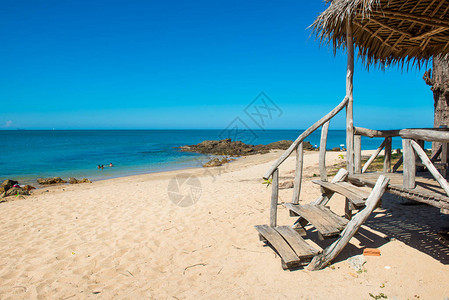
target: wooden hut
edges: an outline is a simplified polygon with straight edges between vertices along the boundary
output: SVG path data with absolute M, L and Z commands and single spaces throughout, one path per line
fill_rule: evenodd
M 398 64 L 402 67 L 410 64 L 421 65 L 434 57 L 447 55 L 449 51 L 449 1 L 425 0 L 333 0 L 312 25 L 313 30 L 322 42 L 331 44 L 336 52 L 340 47 L 347 50 L 346 95 L 341 103 L 301 134 L 265 174 L 263 178 L 272 182 L 272 192 L 270 214 L 270 224 L 256 226 L 262 240 L 274 247 L 281 256 L 284 268 L 289 268 L 309 264 L 309 269 L 315 270 L 325 266 L 336 257 L 372 211 L 384 192 L 388 192 L 398 196 L 438 207 L 444 213 L 449 213 L 449 184 L 447 180 L 449 161 L 449 128 L 419 128 L 391 130 L 368 129 L 355 126 L 353 120 L 353 102 L 354 47 L 361 59 L 368 67 L 374 65 L 382 67 L 393 64 Z M 319 160 L 320 180 L 315 180 L 322 190 L 322 195 L 307 205 L 299 204 L 302 176 L 303 142 L 309 135 L 321 126 L 321 139 Z M 328 182 L 325 162 L 327 133 L 330 119 L 346 108 L 346 152 L 347 171 L 339 172 L 332 181 Z M 298 217 L 293 227 L 277 225 L 278 188 L 279 167 L 294 151 L 296 155 L 296 170 L 292 198 L 292 202 L 285 204 L 292 216 Z M 311 249 L 303 238 L 306 234 L 304 229 L 306 224 L 314 226 L 322 238 L 337 238 L 334 243 L 322 251 Z M 383 139 L 379 147 L 363 166 L 361 158 L 361 136 L 375 137 Z M 346 199 L 345 220 L 324 206 L 335 193 L 343 195 Z M 391 151 L 392 137 L 401 137 L 403 147 L 402 156 L 393 167 L 391 163 Z M 383 172 L 368 172 L 368 167 L 384 148 Z M 439 147 L 430 159 L 423 148 L 425 141 L 439 143 Z M 371 193 L 367 193 L 359 186 L 372 187 Z M 403 171 L 398 172 L 399 165 L 403 165 Z M 357 215 L 352 216 L 352 211 L 358 211 Z

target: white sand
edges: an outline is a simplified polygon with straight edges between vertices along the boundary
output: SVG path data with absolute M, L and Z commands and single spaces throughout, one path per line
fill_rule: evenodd
M 12 200 L 0 205 L 0 299 L 19 299 L 28 298 L 51 299 L 121 298 L 130 299 L 148 298 L 163 299 L 285 299 L 372 299 L 369 294 L 378 295 L 382 293 L 393 299 L 442 299 L 449 296 L 449 266 L 424 253 L 397 240 L 379 243 L 381 236 L 374 234 L 371 242 L 354 237 L 351 246 L 344 250 L 333 267 L 314 272 L 301 270 L 291 272 L 282 270 L 280 260 L 271 249 L 262 245 L 253 226 L 268 223 L 271 188 L 264 187 L 261 177 L 280 152 L 243 158 L 224 167 L 210 169 L 214 176 L 202 169 L 178 171 L 113 179 L 87 184 L 59 186 L 35 191 L 32 196 Z M 181 208 L 170 201 L 167 190 L 170 179 L 180 173 L 196 174 L 201 184 L 202 195 L 194 205 Z M 311 182 L 311 175 L 318 172 L 318 152 L 309 152 L 305 156 L 306 179 L 300 199 L 308 203 L 319 195 L 319 188 Z M 348 265 L 346 258 L 361 253 L 363 248 L 379 246 L 383 256 L 367 257 L 366 272 L 359 274 Z M 290 157 L 281 169 L 280 177 L 291 177 L 295 161 Z M 279 223 L 287 225 L 294 221 L 281 206 L 279 212 Z M 329 202 L 336 212 L 343 212 L 343 199 L 337 198 Z M 280 191 L 280 201 L 290 202 L 292 189 Z M 328 165 L 340 161 L 339 153 L 329 152 Z

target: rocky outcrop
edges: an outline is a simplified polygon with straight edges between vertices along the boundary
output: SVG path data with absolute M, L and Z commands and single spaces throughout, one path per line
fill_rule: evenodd
M 57 184 L 66 183 L 66 181 L 65 181 L 59 177 L 55 177 L 51 178 L 38 178 L 36 182 L 42 185 L 46 185 Z
M 3 187 L 5 191 L 13 187 L 13 186 L 18 184 L 18 181 L 13 180 L 9 179 L 6 180 L 5 179 L 1 185 L 2 189 Z
M 26 185 L 22 187 L 24 190 L 29 192 L 30 191 L 37 188 L 33 187 L 35 186 L 28 185 Z
M 69 183 L 72 184 L 87 183 L 92 183 L 89 179 L 85 178 L 84 178 L 80 180 L 76 179 L 77 178 L 70 177 L 69 179 Z
M 20 187 L 12 187 L 6 191 L 6 196 L 26 195 L 29 195 L 29 192 Z
M 213 159 L 207 162 L 202 166 L 205 167 L 213 167 L 222 166 L 223 163 L 222 163 L 220 159 L 216 158 Z
M 191 145 L 185 146 L 180 147 L 181 151 L 188 152 L 193 152 L 197 153 L 218 155 L 239 156 L 268 153 L 271 150 L 279 149 L 284 150 L 288 148 L 292 143 L 292 141 L 284 140 L 268 144 L 269 145 L 254 145 L 246 144 L 240 141 L 233 141 L 230 139 L 225 139 L 223 140 L 207 140 L 195 145 Z M 304 142 L 304 150 L 313 150 L 313 146 L 308 142 Z

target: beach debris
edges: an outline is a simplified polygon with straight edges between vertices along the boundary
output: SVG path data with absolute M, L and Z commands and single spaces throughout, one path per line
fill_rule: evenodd
M 48 185 L 55 184 L 66 183 L 66 181 L 65 181 L 59 177 L 52 177 L 48 178 L 38 178 L 36 182 L 42 185 Z
M 293 185 L 293 180 L 288 180 L 281 182 L 279 185 L 279 189 L 286 189 L 293 188 L 294 184 Z
M 361 255 L 357 255 L 352 257 L 347 260 L 350 266 L 358 272 L 362 272 L 364 271 L 364 267 L 363 266 L 366 262 L 365 258 Z
M 203 167 L 213 167 L 222 166 L 222 161 L 220 159 L 216 158 L 213 159 L 209 161 L 204 164 L 203 163 Z
M 183 275 L 185 275 L 187 269 L 199 266 L 204 266 L 208 265 L 204 263 L 199 263 L 197 264 L 191 265 L 186 267 L 183 272 Z
M 375 248 L 365 248 L 363 251 L 363 255 L 366 256 L 380 256 L 381 254 L 380 250 Z
M 84 178 L 80 180 L 77 179 L 73 177 L 70 177 L 69 179 L 69 183 L 72 184 L 87 183 L 92 183 L 89 179 L 85 178 Z
M 195 145 L 188 145 L 179 147 L 180 150 L 184 152 L 192 152 L 205 154 L 222 155 L 239 156 L 268 153 L 271 150 L 279 149 L 282 150 L 286 150 L 292 143 L 292 141 L 284 140 L 268 144 L 269 145 L 256 145 L 246 144 L 240 141 L 233 141 L 230 139 L 225 139 L 221 140 L 207 140 Z M 313 150 L 313 146 L 308 142 L 303 142 L 305 150 Z

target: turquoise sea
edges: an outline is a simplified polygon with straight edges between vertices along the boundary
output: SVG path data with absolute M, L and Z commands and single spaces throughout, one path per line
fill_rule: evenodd
M 240 140 L 254 144 L 266 144 L 284 139 L 295 140 L 302 130 L 246 130 L 242 131 L 222 130 L 53 130 L 1 130 L 0 135 L 0 179 L 15 179 L 23 183 L 35 183 L 37 177 L 51 177 L 58 176 L 63 178 L 74 177 L 78 178 L 85 177 L 93 180 L 97 180 L 130 175 L 156 172 L 195 167 L 200 167 L 202 163 L 208 160 L 209 156 L 192 153 L 180 152 L 176 147 L 199 143 L 205 140 L 216 140 L 230 137 L 234 140 Z M 345 143 L 345 130 L 330 130 L 327 148 L 337 147 Z M 376 149 L 383 139 L 376 139 L 362 138 L 362 149 Z M 316 130 L 307 140 L 314 144 L 319 144 L 320 132 Z M 393 148 L 401 148 L 401 139 L 393 139 Z M 108 165 L 113 162 L 114 168 L 106 167 L 102 170 L 97 169 L 97 165 Z

